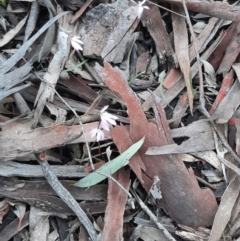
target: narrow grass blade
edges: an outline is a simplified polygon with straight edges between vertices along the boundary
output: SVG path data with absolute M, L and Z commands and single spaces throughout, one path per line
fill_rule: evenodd
M 142 145 L 144 141 L 144 137 L 136 143 L 134 144 L 125 151 L 119 156 L 111 161 L 106 163 L 97 170 L 97 172 L 94 172 L 83 178 L 76 183 L 75 182 L 74 186 L 81 187 L 88 187 L 96 184 L 102 181 L 108 177 L 109 176 L 110 176 L 121 168 L 129 163 L 129 159 L 139 150 Z

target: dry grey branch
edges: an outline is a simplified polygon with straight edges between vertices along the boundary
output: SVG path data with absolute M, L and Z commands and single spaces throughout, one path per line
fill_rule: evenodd
M 79 221 L 83 224 L 92 240 L 93 241 L 97 241 L 97 234 L 93 225 L 85 213 L 81 208 L 77 202 L 68 191 L 65 187 L 62 186 L 62 185 L 57 178 L 52 169 L 48 163 L 47 160 L 43 161 L 41 160 L 39 156 L 41 154 L 35 154 L 36 157 L 38 161 L 42 168 L 42 170 L 46 179 L 50 185 L 53 189 L 59 196 L 74 212 L 79 219 Z

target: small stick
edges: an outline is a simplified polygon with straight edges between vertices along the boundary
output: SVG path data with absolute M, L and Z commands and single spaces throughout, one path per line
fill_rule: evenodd
M 216 190 L 216 188 L 212 185 L 201 178 L 197 176 L 195 176 L 197 180 L 198 181 L 208 187 L 213 190 Z
M 160 4 L 157 4 L 151 1 L 147 0 L 147 2 L 149 2 L 151 4 L 163 9 L 167 11 L 182 17 L 185 18 L 185 16 L 175 12 L 169 9 L 159 5 Z
M 84 64 L 88 72 L 91 76 L 99 85 L 103 85 L 103 81 L 102 80 L 97 73 L 94 68 L 92 68 L 87 62 Z M 81 60 L 79 61 L 84 61 L 85 59 L 83 57 L 82 53 L 80 51 L 76 51 L 76 53 L 78 57 Z
M 45 177 L 49 184 L 62 200 L 71 208 L 78 218 L 81 223 L 83 224 L 92 240 L 93 241 L 97 241 L 97 233 L 93 225 L 85 213 L 74 198 L 72 196 L 66 188 L 61 184 L 56 176 L 53 171 L 51 167 L 47 161 L 47 157 L 45 153 L 40 153 L 36 154 L 35 152 L 35 156 L 41 166 L 43 172 Z
M 138 202 L 141 207 L 145 213 L 147 213 L 150 218 L 157 226 L 163 233 L 166 238 L 171 241 L 176 241 L 168 231 L 169 230 L 166 230 L 164 226 L 160 223 L 159 222 L 157 218 L 152 212 L 138 196 L 135 192 L 134 190 L 132 191 L 133 195 Z

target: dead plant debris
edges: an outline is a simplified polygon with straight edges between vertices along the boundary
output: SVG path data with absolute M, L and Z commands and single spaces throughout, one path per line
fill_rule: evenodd
M 227 241 L 240 240 L 240 190 L 239 186 L 240 164 L 240 71 L 239 54 L 240 8 L 239 1 L 179 0 L 147 1 L 121 0 L 72 0 L 16 1 L 0 0 L 0 224 L 0 241 L 16 240 L 47 241 L 128 240 L 133 241 L 192 240 Z

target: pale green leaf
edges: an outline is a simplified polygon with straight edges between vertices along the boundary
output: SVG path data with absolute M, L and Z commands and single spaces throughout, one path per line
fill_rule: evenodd
M 121 168 L 129 163 L 129 159 L 139 150 L 142 145 L 144 141 L 144 137 L 136 143 L 134 144 L 125 151 L 119 156 L 111 161 L 105 164 L 98 169 L 97 168 L 97 172 L 94 172 L 83 178 L 76 183 L 75 182 L 74 186 L 81 187 L 88 187 L 96 184 L 102 181 L 108 177 L 109 176 L 110 176 Z

